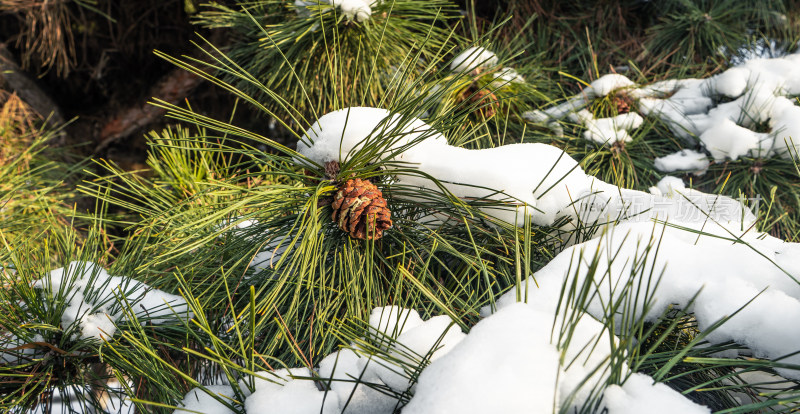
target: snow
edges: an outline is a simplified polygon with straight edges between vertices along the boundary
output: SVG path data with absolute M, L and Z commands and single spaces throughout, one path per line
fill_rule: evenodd
M 164 292 L 128 277 L 110 276 L 106 270 L 94 263 L 73 261 L 65 268 L 54 269 L 48 276 L 35 282 L 34 287 L 47 290 L 55 297 L 64 297 L 66 304 L 61 320 L 63 329 L 68 332 L 74 328 L 81 338 L 109 339 L 116 331 L 116 323 L 128 319 L 121 310 L 129 305 L 142 324 L 148 323 L 160 324 L 173 319 L 179 315 L 191 318 L 187 303 L 182 297 Z
M 374 308 L 371 313 L 369 319 L 369 323 L 372 328 L 389 336 L 396 337 L 403 332 L 416 327 L 424 323 L 419 314 L 414 310 L 401 308 L 397 306 L 387 306 L 383 307 Z
M 650 190 L 654 195 L 665 196 L 672 196 L 677 195 L 679 191 L 683 190 L 686 188 L 684 183 L 682 179 L 677 177 L 669 176 L 665 176 L 658 182 L 656 186 L 651 188 Z
M 579 218 L 585 223 L 632 219 L 647 221 L 678 217 L 691 222 L 719 221 L 744 227 L 750 224 L 752 213 L 735 200 L 690 189 L 681 192 L 681 196 L 665 198 L 638 191 L 622 189 L 586 175 L 577 162 L 560 149 L 546 144 L 525 143 L 473 150 L 448 145 L 440 133 L 416 118 L 404 119 L 387 111 L 373 108 L 352 108 L 322 116 L 306 134 L 314 144 L 298 143 L 298 151 L 320 165 L 326 162 L 345 159 L 361 146 L 365 137 L 380 139 L 384 135 L 402 137 L 382 141 L 386 147 L 398 150 L 382 156 L 401 161 L 425 174 L 399 174 L 392 185 L 405 185 L 439 192 L 441 188 L 427 176 L 436 177 L 444 188 L 455 196 L 468 200 L 495 200 L 509 202 L 503 206 L 481 208 L 484 212 L 508 223 L 523 226 L 527 214 L 534 225 L 551 225 L 561 217 Z M 626 114 L 610 125 L 633 128 L 642 121 L 639 116 Z M 345 125 L 343 119 L 347 113 L 357 121 L 355 126 Z M 386 124 L 399 126 L 386 133 L 383 129 Z M 589 117 L 588 111 L 579 111 L 576 116 Z M 387 170 L 394 168 L 394 164 L 387 164 Z
M 373 329 L 377 326 L 382 334 L 396 339 L 389 345 L 382 337 L 368 336 L 387 347 L 391 360 L 374 356 L 360 355 L 352 349 L 342 349 L 323 358 L 319 365 L 318 376 L 313 375 L 308 368 L 281 369 L 270 372 L 257 372 L 249 377 L 249 381 L 241 380 L 239 385 L 246 395 L 244 406 L 248 414 L 273 413 L 306 413 L 391 414 L 398 405 L 398 400 L 374 387 L 401 393 L 411 388 L 409 378 L 397 361 L 402 361 L 417 366 L 422 358 L 426 356 L 432 361 L 442 357 L 461 341 L 465 336 L 448 316 L 437 316 L 423 322 L 416 311 L 395 306 L 373 309 L 370 319 Z M 311 378 L 319 378 L 319 387 Z M 319 390 L 329 387 L 329 392 Z
M 737 314 L 708 335 L 707 340 L 715 344 L 731 340 L 751 348 L 756 357 L 776 359 L 800 350 L 800 330 L 786 328 L 795 326 L 800 314 L 800 268 L 795 255 L 800 249 L 800 245 L 781 241 L 753 231 L 736 231 L 730 227 L 677 222 L 682 226 L 711 234 L 701 236 L 683 229 L 638 222 L 629 222 L 616 225 L 603 235 L 565 250 L 534 275 L 539 288 L 528 290 L 527 302 L 554 313 L 562 285 L 568 278 L 577 278 L 579 286 L 588 275 L 586 268 L 594 255 L 622 258 L 611 263 L 600 259 L 593 275 L 598 285 L 595 296 L 587 305 L 587 311 L 597 318 L 603 318 L 601 303 L 619 299 L 619 293 L 609 287 L 630 283 L 638 287 L 638 279 L 653 274 L 662 278 L 657 288 L 649 284 L 653 302 L 645 317 L 652 322 L 669 306 L 688 307 L 689 301 L 697 294 L 692 308 L 701 331 L 725 317 Z M 649 246 L 658 244 L 658 255 L 649 257 L 646 263 L 634 270 L 635 258 L 643 258 Z M 510 292 L 498 301 L 498 307 L 517 301 L 514 292 Z M 778 368 L 778 373 L 788 378 L 800 379 L 800 372 Z M 800 364 L 800 354 L 782 359 L 786 364 Z M 741 243 L 731 243 L 732 234 L 742 239 Z
M 372 387 L 386 387 L 373 371 L 364 370 L 365 363 L 360 356 L 350 349 L 343 349 L 325 357 L 320 363 L 319 374 L 323 380 L 337 396 L 340 409 L 349 414 L 392 414 L 398 403 L 396 399 L 377 390 Z
M 546 301 L 545 305 L 514 303 L 504 297 L 498 311 L 488 316 L 473 327 L 469 334 L 448 345 L 450 349 L 432 360 L 431 364 L 421 372 L 409 402 L 403 409 L 404 413 L 456 412 L 463 413 L 499 412 L 509 413 L 553 412 L 565 407 L 579 408 L 590 395 L 592 389 L 608 381 L 608 372 L 603 368 L 608 362 L 613 338 L 603 324 L 586 315 L 571 327 L 569 344 L 562 344 L 552 332 L 558 332 L 564 327 L 554 326 L 555 313 L 547 308 L 552 301 Z M 349 349 L 343 349 L 328 356 L 320 362 L 319 373 L 322 384 L 331 386 L 323 405 L 324 392 L 317 389 L 312 381 L 293 377 L 311 377 L 311 372 L 305 368 L 256 373 L 260 376 L 276 379 L 279 383 L 262 380 L 256 381 L 255 390 L 244 402 L 248 414 L 268 412 L 266 407 L 276 412 L 307 413 L 317 412 L 330 413 L 346 412 L 356 414 L 390 414 L 399 402 L 393 398 L 369 386 L 380 387 L 384 384 L 371 368 L 376 362 Z M 663 412 L 705 413 L 707 409 L 692 403 L 676 392 L 660 384 L 652 385 L 652 378 L 634 373 L 622 387 L 612 386 L 607 391 L 610 413 L 626 413 L 623 407 L 657 401 Z M 421 342 L 434 343 L 441 337 L 447 338 L 450 332 L 442 335 L 441 328 L 450 324 L 449 318 L 442 316 L 432 318 L 407 333 L 415 332 Z M 408 382 L 404 379 L 396 383 L 387 381 L 395 391 L 402 392 L 408 388 Z M 413 348 L 409 340 L 401 335 L 398 341 Z M 404 309 L 400 313 L 409 314 L 414 311 Z M 430 328 L 419 331 L 426 323 Z M 373 314 L 383 311 L 378 307 Z
M 348 20 L 353 21 L 362 22 L 370 19 L 372 12 L 371 7 L 377 3 L 377 0 L 368 1 L 362 0 L 295 0 L 294 5 L 298 15 L 305 17 L 311 16 L 306 7 L 321 4 L 329 4 L 339 8 L 341 12 Z
M 634 372 L 625 382 L 622 386 L 612 385 L 607 388 L 604 393 L 604 402 L 610 414 L 638 414 L 642 413 L 661 414 L 672 414 L 676 413 L 687 414 L 710 414 L 710 409 L 691 402 L 676 391 L 661 383 L 654 383 L 651 377 Z
M 699 138 L 710 152 L 715 161 L 723 161 L 726 159 L 736 159 L 747 154 L 758 147 L 762 139 L 767 134 L 760 134 L 738 125 L 728 119 L 723 119 L 721 122 L 711 127 L 701 134 Z
M 575 325 L 568 344 L 559 344 L 553 333 L 563 329 L 563 320 L 555 318 L 555 314 L 531 305 L 512 303 L 503 307 L 474 326 L 467 337 L 449 353 L 426 368 L 420 375 L 415 394 L 403 411 L 405 413 L 479 413 L 490 412 L 519 413 L 572 412 L 581 407 L 594 387 L 608 380 L 608 374 L 604 368 L 611 353 L 611 338 L 605 326 L 590 317 L 583 317 Z M 622 388 L 624 397 L 626 392 L 648 398 L 658 398 L 662 412 L 708 412 L 706 409 L 693 403 L 662 385 L 650 386 L 653 380 L 643 374 L 635 374 Z M 624 412 L 618 405 L 610 413 Z M 612 386 L 612 398 L 620 394 Z M 639 404 L 652 404 L 654 400 L 644 400 Z
M 450 70 L 459 73 L 467 73 L 476 70 L 480 70 L 495 67 L 498 63 L 498 58 L 494 53 L 482 47 L 471 47 L 462 52 L 454 58 L 450 65 Z
M 634 112 L 630 112 L 612 117 L 595 119 L 589 111 L 583 110 L 577 114 L 578 119 L 582 121 L 587 130 L 584 133 L 584 138 L 595 143 L 609 145 L 619 142 L 628 142 L 632 141 L 629 131 L 639 128 L 645 120 L 640 115 Z
M 663 182 L 658 186 L 650 189 L 650 193 L 620 188 L 596 179 L 592 183 L 591 192 L 580 196 L 575 208 L 582 223 L 595 223 L 604 227 L 612 227 L 619 221 L 646 223 L 668 220 L 688 226 L 701 226 L 743 230 L 750 228 L 755 221 L 755 217 L 751 211 L 739 201 L 729 197 L 705 193 L 692 189 L 686 189 L 680 179 L 672 177 L 668 179 L 673 188 L 664 188 Z
M 604 325 L 590 317 L 584 317 L 574 325 L 568 345 L 560 345 L 553 335 L 554 314 L 528 304 L 506 303 L 496 312 L 475 325 L 468 336 L 452 330 L 442 333 L 451 322 L 447 316 L 434 317 L 397 338 L 399 343 L 414 349 L 413 342 L 435 343 L 442 337 L 450 349 L 437 357 L 420 374 L 416 386 L 411 388 L 412 396 L 402 413 L 468 413 L 499 412 L 508 413 L 555 412 L 561 407 L 578 407 L 589 397 L 591 389 L 608 381 L 608 373 L 603 369 L 611 352 L 612 338 Z M 311 377 L 311 372 L 304 368 L 256 374 L 276 379 L 284 385 L 262 380 L 255 385 L 255 392 L 244 401 L 247 414 L 267 412 L 266 407 L 280 412 L 301 413 L 321 412 L 325 413 L 388 414 L 393 412 L 399 401 L 369 386 L 380 387 L 384 384 L 373 369 L 376 357 L 360 356 L 351 349 L 343 349 L 321 360 L 319 370 L 320 382 L 331 387 L 323 406 L 322 396 L 326 393 L 317 390 L 312 381 L 290 377 Z M 689 412 L 707 412 L 675 392 L 658 385 L 651 387 L 648 377 L 639 374 L 623 386 L 622 398 L 628 393 L 660 398 L 665 408 L 698 410 Z M 409 385 L 406 379 L 386 382 L 397 392 L 407 391 Z M 414 311 L 396 308 L 400 314 L 409 315 Z M 450 341 L 451 331 L 458 333 L 456 342 Z M 373 315 L 383 313 L 385 309 L 375 308 Z M 335 401 L 339 406 L 328 406 Z
M 536 225 L 550 225 L 561 215 L 567 214 L 575 196 L 588 190 L 589 183 L 584 173 L 575 160 L 558 148 L 538 143 L 523 143 L 476 150 L 447 146 L 433 148 L 423 153 L 415 153 L 407 159 L 420 171 L 437 178 L 445 188 L 456 196 L 469 200 L 504 200 L 513 204 L 500 207 L 482 208 L 484 212 L 512 224 L 523 225 L 527 214 Z M 403 175 L 398 177 L 398 183 L 440 192 L 439 186 L 423 175 Z
M 179 414 L 193 411 L 208 414 L 234 414 L 234 411 L 219 401 L 221 400 L 231 402 L 230 399 L 234 399 L 234 389 L 229 385 L 207 385 L 206 389 L 217 396 L 217 399 L 210 395 L 200 388 L 194 388 L 187 393 L 182 401 L 178 406 L 178 409 L 174 410 L 174 414 Z
M 257 371 L 256 375 L 272 379 L 276 382 L 256 378 L 255 389 L 252 394 L 247 397 L 244 404 L 247 414 L 263 414 L 274 413 L 297 414 L 331 414 L 339 412 L 339 403 L 337 395 L 331 392 L 326 393 L 318 390 L 314 382 L 308 379 L 295 379 L 291 377 L 311 377 L 311 373 L 306 367 L 292 370 L 281 369 L 270 373 Z
M 583 93 L 570 98 L 560 104 L 549 107 L 543 110 L 526 111 L 522 114 L 523 118 L 532 122 L 543 122 L 563 119 L 571 113 L 579 111 L 588 105 L 589 101 L 594 98 L 594 93 L 590 88 L 586 88 Z
M 303 138 L 297 143 L 297 152 L 321 165 L 329 161 L 342 161 L 359 149 L 366 143 L 377 141 L 385 142 L 386 148 L 382 155 L 389 159 L 394 152 L 413 143 L 420 143 L 424 141 L 424 145 L 418 145 L 405 151 L 403 155 L 413 152 L 421 152 L 428 147 L 447 145 L 446 137 L 419 119 L 403 118 L 384 109 L 364 107 L 353 107 L 331 112 L 319 118 L 306 132 Z
M 458 326 L 447 315 L 440 315 L 427 320 L 422 324 L 399 335 L 396 342 L 390 346 L 389 356 L 393 359 L 405 362 L 412 366 L 417 366 L 422 357 L 427 357 L 431 362 L 446 354 L 465 337 Z M 408 374 L 404 372 L 403 366 L 393 360 L 381 358 L 376 358 L 364 365 L 368 374 L 373 374 L 389 387 L 398 392 L 407 391 L 411 386 Z
M 339 7 L 344 15 L 350 20 L 354 20 L 358 22 L 362 22 L 369 19 L 372 15 L 372 11 L 370 5 L 374 2 L 369 2 L 362 0 L 329 0 L 331 5 Z
M 518 83 L 524 83 L 525 81 L 524 77 L 519 74 L 516 70 L 510 67 L 504 67 L 500 69 L 500 70 L 493 74 L 493 82 L 489 84 L 491 88 L 500 88 L 509 84 Z
M 775 140 L 775 150 L 778 155 L 790 159 L 797 156 L 797 152 L 800 147 L 800 107 L 793 105 L 780 106 L 776 105 L 773 112 L 773 116 L 770 120 L 770 126 L 774 132 Z
M 522 116 L 529 121 L 544 123 L 569 117 L 585 126 L 584 138 L 595 143 L 611 143 L 630 140 L 630 131 L 641 125 L 632 123 L 629 128 L 621 128 L 614 119 L 596 120 L 580 112 L 595 96 L 605 96 L 617 89 L 626 89 L 629 96 L 637 100 L 638 115 L 657 118 L 667 124 L 675 135 L 693 146 L 699 141 L 715 161 L 736 160 L 741 157 L 771 157 L 777 155 L 788 159 L 800 146 L 800 131 L 800 109 L 790 97 L 800 95 L 800 53 L 769 59 L 753 59 L 707 79 L 672 79 L 637 88 L 628 78 L 617 74 L 605 75 L 591 83 L 583 92 L 560 104 L 541 110 L 526 112 Z M 765 133 L 759 130 L 766 125 L 770 128 Z
M 606 96 L 615 90 L 629 88 L 635 86 L 634 82 L 623 75 L 615 74 L 606 74 L 591 83 L 590 86 L 599 97 Z
M 710 164 L 710 162 L 705 154 L 694 150 L 686 149 L 654 159 L 654 165 L 656 169 L 663 172 L 686 171 L 690 171 L 698 175 L 702 175 L 706 171 Z
M 446 189 L 455 195 L 467 199 L 507 200 L 518 204 L 500 208 L 484 208 L 486 212 L 509 223 L 523 224 L 527 213 L 534 224 L 549 225 L 573 203 L 573 196 L 588 191 L 590 183 L 577 162 L 556 147 L 537 143 L 527 143 L 475 150 L 471 150 L 448 145 L 444 136 L 417 118 L 406 119 L 382 109 L 370 108 L 350 108 L 323 115 L 306 133 L 307 138 L 298 143 L 298 152 L 320 165 L 328 161 L 338 161 L 346 159 L 362 146 L 366 139 L 381 139 L 388 151 L 396 151 L 402 148 L 402 153 L 390 152 L 386 157 L 405 162 L 419 171 L 437 178 Z M 410 185 L 440 192 L 440 186 L 423 175 L 404 174 L 397 177 L 397 184 Z
M 556 379 L 559 372 L 559 353 L 557 348 L 550 344 L 551 318 L 539 314 L 530 307 L 521 305 L 505 309 L 475 325 L 465 339 L 449 353 L 427 367 L 419 377 L 416 393 L 403 410 L 403 414 L 432 413 L 479 413 L 484 412 L 521 413 L 536 413 L 553 412 L 556 389 Z
M 606 365 L 616 338 L 602 322 L 606 316 L 602 304 L 621 300 L 622 286 L 639 286 L 646 291 L 631 300 L 634 312 L 653 322 L 669 307 L 677 306 L 693 312 L 702 331 L 723 318 L 731 318 L 706 337 L 712 344 L 732 340 L 750 348 L 756 358 L 777 359 L 800 350 L 800 331 L 790 328 L 800 317 L 800 247 L 751 230 L 756 218 L 740 201 L 687 188 L 679 177 L 665 177 L 648 193 L 620 188 L 588 176 L 560 149 L 542 144 L 516 144 L 477 150 L 449 146 L 441 135 L 419 119 L 409 119 L 375 108 L 352 108 L 324 116 L 306 133 L 308 140 L 298 144 L 298 151 L 317 164 L 347 158 L 369 137 L 381 139 L 388 124 L 395 139 L 384 140 L 387 149 L 396 151 L 377 156 L 400 160 L 437 179 L 452 193 L 462 198 L 500 198 L 489 189 L 499 189 L 521 203 L 511 212 L 494 209 L 489 211 L 507 222 L 519 224 L 518 213 L 530 214 L 535 224 L 549 224 L 562 215 L 593 221 L 608 220 L 596 238 L 568 247 L 527 281 L 525 304 L 518 304 L 514 289 L 497 300 L 497 310 L 484 309 L 485 318 L 466 335 L 445 315 L 422 321 L 417 311 L 391 306 L 374 309 L 368 320 L 372 329 L 397 339 L 395 343 L 371 334 L 389 356 L 372 355 L 357 346 L 326 357 L 320 365 L 320 377 L 328 380 L 339 411 L 350 401 L 356 412 L 390 413 L 395 399 L 355 381 L 359 378 L 375 387 L 414 395 L 402 412 L 534 412 L 576 408 L 590 397 L 590 390 L 609 381 Z M 607 407 L 611 413 L 635 412 L 640 403 L 667 412 L 705 413 L 709 410 L 640 374 L 632 374 L 624 384 L 606 388 Z M 557 334 L 564 325 L 556 316 L 562 285 L 572 279 L 580 286 L 586 277 L 595 277 L 585 316 L 573 325 L 569 343 L 562 343 Z M 705 125 L 710 120 L 698 117 L 695 127 L 713 131 L 701 138 L 731 159 L 751 150 L 714 137 L 714 126 L 743 128 L 729 118 L 745 104 L 735 100 L 711 110 L 727 122 Z M 672 86 L 694 84 L 694 89 L 675 93 L 670 99 L 697 99 L 698 90 L 714 84 L 733 96 L 736 92 L 737 73 L 709 81 L 675 82 Z M 701 169 L 709 164 L 701 152 L 684 151 L 659 160 L 664 169 Z M 297 384 L 293 397 L 320 403 L 321 391 Z M 425 176 L 399 176 L 394 183 L 437 189 Z M 642 118 L 633 113 L 610 124 L 635 128 Z M 775 98 L 771 110 L 791 111 L 794 106 Z M 576 111 L 573 116 L 581 122 L 594 121 L 586 111 Z M 413 367 L 424 366 L 416 384 L 409 381 Z M 777 371 L 787 378 L 800 378 L 799 372 L 784 368 Z M 800 364 L 800 354 L 782 359 L 787 364 Z M 662 278 L 659 284 L 638 282 L 652 275 Z M 343 122 L 346 113 L 356 121 L 352 128 Z M 762 99 L 744 90 L 739 98 Z M 644 307 L 644 296 L 651 297 L 650 307 Z M 667 221 L 680 227 L 665 226 L 657 221 Z M 658 255 L 647 253 L 657 244 Z M 537 115 L 549 119 L 545 110 Z
M 711 78 L 713 89 L 724 96 L 732 98 L 736 98 L 742 95 L 745 91 L 748 85 L 748 79 L 750 75 L 749 71 L 742 67 L 735 67 Z

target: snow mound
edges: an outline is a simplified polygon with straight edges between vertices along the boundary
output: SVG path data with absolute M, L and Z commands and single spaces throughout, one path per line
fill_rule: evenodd
M 362 22 L 371 18 L 372 12 L 372 8 L 377 2 L 377 0 L 368 1 L 362 0 L 295 0 L 294 5 L 298 15 L 305 17 L 311 16 L 306 7 L 321 4 L 329 4 L 340 9 L 341 13 L 350 21 Z
M 343 349 L 327 356 L 319 363 L 318 377 L 306 368 L 281 369 L 271 372 L 258 372 L 250 378 L 250 382 L 240 381 L 240 388 L 252 391 L 244 401 L 245 409 L 248 414 L 275 413 L 318 413 L 329 414 L 345 412 L 349 414 L 391 414 L 400 404 L 398 400 L 391 396 L 391 392 L 402 393 L 413 387 L 399 360 L 415 366 L 420 364 L 422 357 L 434 361 L 448 353 L 466 336 L 448 316 L 437 316 L 423 322 L 415 311 L 394 306 L 374 309 L 370 317 L 372 323 L 382 328 L 382 334 L 395 339 L 385 351 L 392 357 L 388 359 L 376 356 L 360 355 L 351 349 Z M 319 388 L 312 378 L 319 378 Z M 330 388 L 321 392 L 320 388 Z M 403 332 L 398 336 L 398 330 Z
M 507 413 L 539 413 L 564 411 L 571 412 L 580 407 L 590 395 L 591 389 L 606 382 L 609 378 L 603 369 L 611 352 L 611 338 L 605 326 L 590 317 L 584 317 L 575 325 L 568 345 L 559 345 L 552 332 L 559 332 L 560 326 L 553 327 L 554 320 L 559 324 L 564 321 L 555 318 L 555 314 L 530 305 L 517 303 L 507 305 L 474 326 L 467 337 L 449 353 L 426 368 L 420 376 L 415 394 L 403 411 L 407 413 L 451 412 L 466 413 L 500 412 Z M 670 399 L 660 398 L 668 412 L 708 412 L 702 407 L 698 406 L 673 391 Z M 655 386 L 656 392 L 641 392 L 633 398 L 667 395 L 660 386 Z M 696 411 L 682 411 L 677 408 L 691 408 Z M 648 404 L 652 402 L 636 400 L 640 404 Z M 631 386 L 626 383 L 623 387 L 627 391 Z M 647 381 L 648 377 L 641 375 L 642 380 Z
M 35 282 L 34 287 L 48 290 L 54 296 L 62 294 L 67 304 L 61 318 L 63 328 L 68 331 L 73 327 L 79 329 L 81 338 L 107 339 L 113 336 L 116 331 L 116 323 L 127 319 L 121 310 L 130 304 L 133 312 L 142 324 L 148 323 L 159 324 L 164 323 L 178 316 L 191 318 L 187 303 L 182 297 L 164 292 L 128 277 L 110 276 L 105 269 L 94 263 L 73 261 L 65 268 L 54 269 L 48 276 Z
M 428 147 L 447 145 L 446 138 L 424 122 L 416 118 L 404 118 L 397 114 L 393 114 L 384 109 L 365 107 L 352 107 L 331 112 L 319 118 L 306 132 L 303 138 L 297 143 L 297 152 L 320 165 L 332 161 L 340 162 L 346 159 L 366 143 L 379 140 L 387 145 L 383 153 L 388 158 L 396 151 L 415 143 L 419 144 L 405 150 L 402 154 L 421 152 Z
M 544 123 L 569 117 L 585 126 L 584 139 L 598 143 L 611 143 L 629 140 L 629 131 L 638 127 L 618 128 L 612 119 L 598 120 L 580 113 L 594 97 L 607 95 L 623 87 L 638 104 L 634 107 L 640 115 L 658 118 L 669 126 L 673 133 L 690 144 L 701 143 L 716 161 L 735 160 L 743 156 L 760 157 L 780 156 L 789 158 L 800 147 L 800 109 L 791 98 L 800 94 L 800 54 L 794 54 L 772 59 L 753 59 L 707 79 L 667 80 L 636 88 L 632 81 L 621 75 L 609 74 L 596 80 L 580 94 L 563 103 L 543 110 L 527 112 L 522 116 L 531 121 Z M 675 171 L 666 166 L 664 171 Z
M 652 322 L 668 307 L 675 305 L 686 309 L 691 299 L 697 295 L 692 309 L 701 330 L 726 317 L 733 315 L 730 319 L 708 335 L 707 340 L 715 344 L 732 340 L 750 348 L 757 357 L 776 359 L 800 351 L 800 330 L 795 328 L 800 312 L 800 264 L 795 256 L 800 250 L 800 245 L 781 241 L 752 231 L 733 233 L 731 229 L 701 223 L 680 225 L 695 231 L 644 223 L 620 223 L 600 237 L 568 248 L 535 274 L 539 288 L 528 290 L 527 302 L 551 313 L 555 311 L 562 285 L 569 278 L 576 278 L 579 286 L 586 277 L 593 276 L 598 284 L 596 295 L 587 306 L 587 311 L 598 319 L 603 316 L 601 303 L 618 300 L 619 293 L 608 287 L 625 285 L 630 282 L 633 286 L 650 286 L 648 294 L 653 297 L 652 306 L 644 316 Z M 596 271 L 590 275 L 586 269 L 596 253 L 599 257 L 614 256 L 623 260 L 599 260 Z M 646 257 L 646 250 L 655 245 L 659 247 L 657 256 L 650 255 L 645 265 L 635 269 L 636 258 Z M 645 283 L 638 285 L 638 279 L 652 274 L 661 276 L 661 280 L 657 287 Z M 778 373 L 787 378 L 800 379 L 800 370 L 777 369 Z M 498 308 L 517 301 L 513 291 L 498 300 Z M 800 353 L 780 360 L 787 364 L 800 364 Z M 644 312 L 643 302 L 637 304 L 640 313 Z M 739 243 L 730 240 L 739 233 Z M 708 235 L 700 236 L 696 231 L 703 231 Z
M 450 65 L 450 70 L 459 73 L 467 73 L 472 71 L 495 67 L 498 63 L 498 58 L 494 53 L 482 47 L 471 47 L 462 52 L 454 58 Z
M 575 195 L 588 191 L 589 181 L 578 163 L 561 150 L 550 145 L 534 143 L 516 144 L 477 150 L 471 150 L 448 145 L 442 135 L 417 118 L 406 119 L 382 109 L 370 108 L 350 108 L 329 113 L 320 118 L 306 133 L 308 139 L 298 142 L 298 152 L 317 163 L 345 160 L 368 139 L 383 140 L 393 159 L 407 162 L 409 166 L 438 179 L 445 188 L 456 196 L 469 200 L 487 199 L 508 201 L 512 204 L 502 208 L 485 208 L 486 212 L 509 223 L 524 224 L 526 214 L 538 225 L 550 225 L 560 215 L 567 214 Z M 425 176 L 403 174 L 397 178 L 397 184 L 409 185 L 441 192 L 439 185 Z
M 495 87 L 500 87 L 505 85 L 509 83 L 524 83 L 525 81 L 524 77 L 517 72 L 516 70 L 510 67 L 504 67 L 492 75 L 495 81 L 490 84 L 490 86 Z
M 597 96 L 606 96 L 612 92 L 621 89 L 629 88 L 636 85 L 628 78 L 623 75 L 615 74 L 606 74 L 591 83 L 590 86 Z
M 368 371 L 363 368 L 365 363 L 361 361 L 362 357 L 350 349 L 343 349 L 326 357 L 320 362 L 319 375 L 337 397 L 340 409 L 349 414 L 392 414 L 398 405 L 398 400 L 374 388 L 387 386 L 372 371 Z
M 661 383 L 654 383 L 651 377 L 643 374 L 634 373 L 627 379 L 623 385 L 611 385 L 604 392 L 604 403 L 611 414 L 638 414 L 642 413 L 663 414 L 672 414 L 676 413 L 689 414 L 710 414 L 711 410 L 706 407 L 695 404 L 676 391 Z
M 710 162 L 705 154 L 694 150 L 685 149 L 663 157 L 655 158 L 654 165 L 656 169 L 663 172 L 686 171 L 691 171 L 698 175 L 703 174 L 710 164 Z
M 633 140 L 628 131 L 635 130 L 641 126 L 644 120 L 640 115 L 634 112 L 630 112 L 607 118 L 594 118 L 591 113 L 586 110 L 582 110 L 577 116 L 583 123 L 586 128 L 584 134 L 584 138 L 595 143 L 607 145 L 612 145 L 618 142 L 629 142 Z
M 727 197 L 707 194 L 692 189 L 683 191 L 680 197 L 660 198 L 652 194 L 619 188 L 586 175 L 577 162 L 559 148 L 541 143 L 525 143 L 473 150 L 447 145 L 445 137 L 417 118 L 404 119 L 385 110 L 373 108 L 351 108 L 322 116 L 306 134 L 312 143 L 298 142 L 298 151 L 320 165 L 328 161 L 346 160 L 369 137 L 384 143 L 392 159 L 405 161 L 407 166 L 425 174 L 398 174 L 393 184 L 410 186 L 441 192 L 441 186 L 428 177 L 435 177 L 446 190 L 465 200 L 487 200 L 506 201 L 505 205 L 482 208 L 484 212 L 509 223 L 523 225 L 527 215 L 535 225 L 551 225 L 561 217 L 580 219 L 585 223 L 632 219 L 643 221 L 663 220 L 669 217 L 691 222 L 717 221 L 742 227 L 752 223 L 752 213 L 738 202 Z M 634 128 L 642 122 L 637 114 L 625 114 L 609 124 L 616 128 Z M 358 120 L 353 126 L 344 120 L 348 116 Z M 591 117 L 589 111 L 579 111 L 576 116 Z M 402 125 L 387 132 L 385 125 Z M 398 128 L 402 132 L 400 139 L 395 139 Z M 387 170 L 392 170 L 394 164 L 389 164 Z M 410 197 L 407 191 L 402 197 Z
M 216 398 L 199 388 L 194 388 L 187 393 L 178 407 L 173 413 L 178 414 L 193 412 L 201 412 L 207 414 L 235 414 L 232 410 L 217 399 L 230 402 L 234 397 L 234 391 L 232 387 L 228 385 L 207 385 L 206 389 L 217 396 Z
M 370 314 L 369 323 L 372 328 L 389 336 L 395 337 L 407 330 L 412 329 L 424 323 L 418 312 L 414 310 L 401 308 L 397 306 L 388 306 L 382 307 L 374 308 Z
M 336 393 L 319 391 L 313 380 L 307 379 L 311 377 L 311 372 L 305 367 L 291 370 L 281 369 L 270 373 L 266 372 L 256 372 L 257 375 L 272 379 L 276 382 L 256 378 L 255 389 L 246 399 L 244 404 L 247 414 L 262 414 L 275 413 L 298 414 L 332 414 L 339 413 L 339 402 Z M 303 377 L 297 379 L 292 377 Z

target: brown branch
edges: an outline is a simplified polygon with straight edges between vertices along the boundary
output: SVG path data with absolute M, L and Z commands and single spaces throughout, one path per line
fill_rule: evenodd
M 166 112 L 164 109 L 153 106 L 147 103 L 142 103 L 119 111 L 114 117 L 104 125 L 100 133 L 99 142 L 95 150 L 95 154 L 104 149 L 114 142 L 130 135 L 149 124 L 155 122 Z M 202 78 L 181 68 L 175 68 L 162 78 L 149 92 L 147 96 L 155 97 L 174 104 L 185 98 L 194 88 L 202 82 Z

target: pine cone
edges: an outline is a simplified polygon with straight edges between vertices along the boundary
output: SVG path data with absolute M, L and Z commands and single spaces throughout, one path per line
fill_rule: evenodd
M 380 190 L 373 184 L 367 180 L 355 179 L 348 180 L 341 186 L 334 197 L 332 205 L 333 211 L 332 218 L 342 230 L 346 232 L 352 237 L 358 239 L 378 239 L 382 236 L 382 232 L 392 226 L 391 214 Z
M 624 114 L 630 112 L 631 108 L 633 104 L 633 100 L 627 93 L 623 92 L 618 92 L 613 98 L 613 104 L 617 111 L 617 114 Z
M 460 100 L 469 100 L 471 104 L 486 105 L 476 110 L 483 113 L 486 118 L 494 116 L 499 108 L 499 100 L 493 93 L 485 89 L 477 89 L 477 86 L 473 85 L 460 94 Z

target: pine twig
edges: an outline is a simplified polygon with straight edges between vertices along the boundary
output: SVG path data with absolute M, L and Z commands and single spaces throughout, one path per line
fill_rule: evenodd
M 116 141 L 129 136 L 143 127 L 160 119 L 166 111 L 158 107 L 145 103 L 123 109 L 107 122 L 101 130 L 99 142 L 94 152 L 98 153 Z M 197 86 L 202 82 L 202 78 L 192 73 L 179 68 L 175 68 L 161 79 L 148 93 L 147 97 L 157 97 L 167 102 L 175 104 L 185 97 Z

